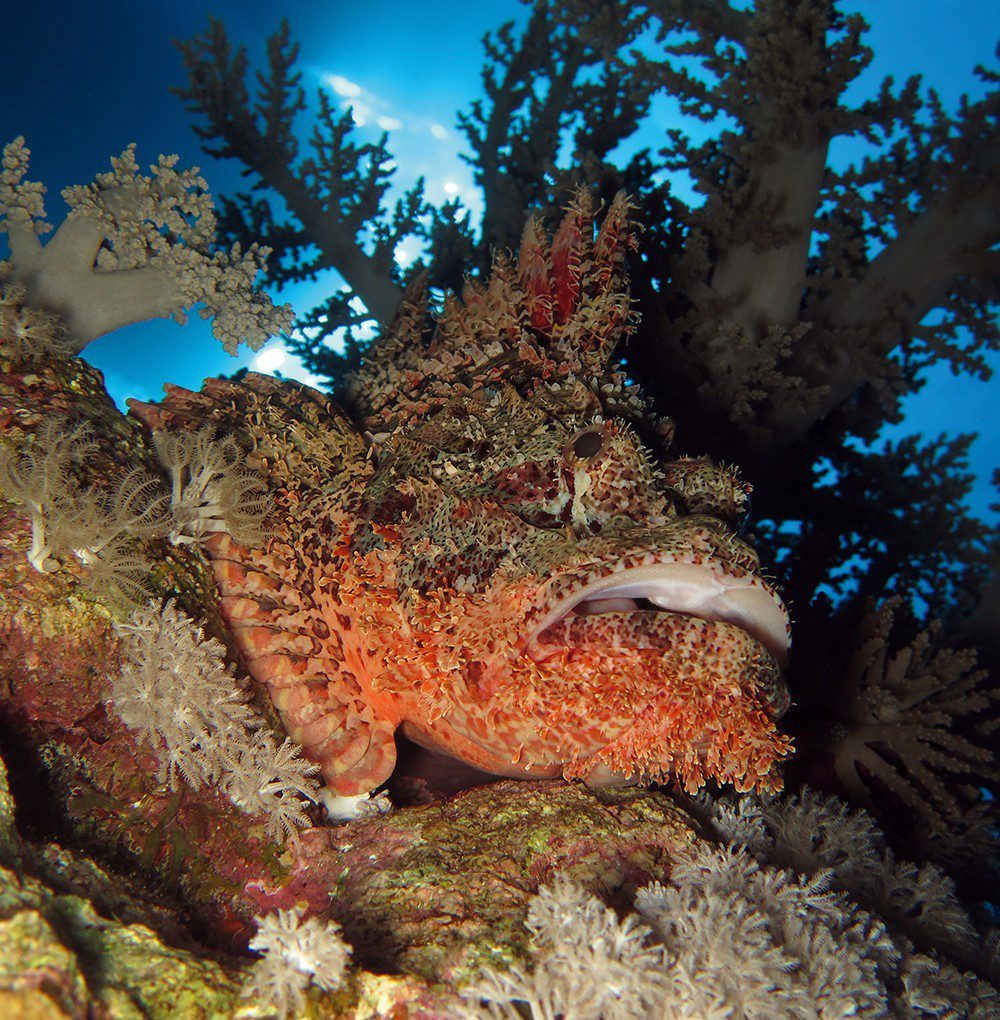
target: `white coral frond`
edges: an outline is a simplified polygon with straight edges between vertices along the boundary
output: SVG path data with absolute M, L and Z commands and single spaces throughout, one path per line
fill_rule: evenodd
M 120 718 L 161 758 L 164 780 L 176 787 L 180 776 L 195 787 L 217 783 L 240 810 L 268 816 L 266 834 L 277 837 L 308 823 L 303 801 L 313 801 L 319 796 L 313 776 L 319 769 L 301 756 L 301 749 L 287 738 L 279 745 L 251 704 L 248 689 L 225 661 L 225 649 L 217 639 L 204 637 L 202 631 L 170 601 L 162 606 L 152 603 L 136 611 L 129 620 L 115 624 L 121 643 L 121 670 L 111 677 L 112 698 Z
M 0 289 L 0 348 L 16 363 L 34 363 L 49 358 L 65 358 L 73 355 L 73 345 L 60 318 L 41 309 L 34 308 L 26 303 L 27 293 L 24 286 L 12 283 Z
M 54 419 L 18 450 L 0 443 L 0 493 L 24 505 L 32 525 L 32 543 L 28 553 L 29 562 L 40 572 L 52 573 L 74 556 L 85 569 L 81 581 L 117 608 L 127 608 L 149 597 L 145 582 L 150 566 L 140 555 L 127 547 L 128 542 L 166 533 L 166 495 L 161 492 L 161 482 L 137 469 L 112 482 L 108 489 L 81 488 L 72 476 L 72 468 L 84 462 L 97 448 L 87 424 L 68 431 L 64 424 Z
M 903 991 L 901 997 L 907 1016 L 934 1017 L 940 1020 L 992 1020 L 1000 1014 L 1000 991 L 971 972 L 963 973 L 952 965 L 924 954 L 915 954 L 906 961 L 902 971 Z
M 749 1018 L 871 1016 L 884 1015 L 887 998 L 877 968 L 893 959 L 893 949 L 883 926 L 831 891 L 829 872 L 800 878 L 780 869 L 763 868 L 741 850 L 702 848 L 672 871 L 670 888 L 655 883 L 639 891 L 635 906 L 654 927 L 671 955 L 671 988 L 666 1016 L 741 1016 Z
M 86 568 L 81 577 L 81 581 L 93 594 L 118 612 L 128 612 L 149 598 L 149 577 L 150 565 L 144 557 L 131 551 L 120 542 L 102 543 L 101 553 L 81 559 Z
M 47 422 L 40 432 L 17 449 L 7 444 L 0 444 L 0 492 L 9 499 L 24 505 L 32 523 L 32 544 L 27 557 L 34 568 L 41 572 L 51 572 L 59 568 L 59 556 L 74 548 L 82 534 L 76 523 L 79 491 L 70 474 L 71 467 L 87 458 L 96 448 L 88 425 L 81 425 L 68 431 L 62 422 L 54 419 Z
M 1000 697 L 1000 689 L 986 687 L 986 671 L 977 670 L 974 652 L 933 646 L 934 631 L 922 633 L 911 644 L 890 655 L 889 644 L 896 602 L 891 601 L 866 616 L 855 652 L 830 704 L 838 723 L 830 743 L 837 775 L 852 799 L 866 806 L 873 806 L 871 780 L 881 783 L 900 801 L 931 822 L 956 815 L 961 810 L 953 788 L 955 776 L 990 777 L 997 775 L 996 762 L 990 750 L 957 730 L 962 719 L 982 712 Z
M 252 814 L 265 814 L 268 818 L 266 835 L 281 838 L 310 823 L 303 802 L 316 800 L 316 783 L 313 778 L 319 770 L 317 765 L 302 757 L 301 748 L 288 737 L 279 746 L 270 731 L 256 730 L 248 741 L 233 742 L 225 751 L 226 765 L 222 779 L 227 795 L 236 806 Z
M 745 810 L 699 797 L 696 810 L 708 824 L 751 833 L 758 857 L 739 846 L 721 847 L 700 841 L 670 865 L 669 885 L 654 881 L 637 892 L 635 905 L 644 926 L 632 916 L 620 923 L 610 910 L 562 875 L 531 902 L 526 925 L 532 933 L 533 966 L 487 971 L 469 994 L 485 999 L 485 1008 L 470 1003 L 470 1016 L 552 1020 L 556 1017 L 593 1018 L 612 1016 L 617 1006 L 602 998 L 595 972 L 612 985 L 619 979 L 606 964 L 621 945 L 638 951 L 629 976 L 652 996 L 628 1001 L 629 1016 L 668 1020 L 841 1020 L 848 1017 L 927 1016 L 988 1018 L 996 1015 L 998 993 L 985 978 L 991 976 L 997 936 L 977 937 L 954 895 L 954 888 L 935 867 L 896 861 L 868 815 L 855 815 L 837 801 L 807 791 L 786 800 L 752 798 Z M 774 858 L 794 861 L 799 874 L 774 865 Z M 850 859 L 857 843 L 859 858 Z
M 215 316 L 214 333 L 233 355 L 242 341 L 255 350 L 292 323 L 292 306 L 275 307 L 267 295 L 254 289 L 255 280 L 264 267 L 268 251 L 254 244 L 245 253 L 237 244 L 230 253 L 213 251 L 217 222 L 213 201 L 197 168 L 177 169 L 178 156 L 160 156 L 147 175 L 140 173 L 133 144 L 111 161 L 112 171 L 98 174 L 92 183 L 65 188 L 62 194 L 71 211 L 52 242 L 43 247 L 37 237 L 50 227 L 42 222 L 44 186 L 26 180 L 29 152 L 20 137 L 6 146 L 0 171 L 0 228 L 11 234 L 11 258 L 0 270 L 26 287 L 31 305 L 60 313 L 71 340 L 68 349 L 76 353 L 99 336 L 130 323 L 171 316 L 182 322 L 191 306 L 204 304 L 203 316 Z
M 793 870 L 799 874 L 811 874 L 822 869 L 832 869 L 837 887 L 850 889 L 852 877 L 859 871 L 867 871 L 879 861 L 884 851 L 884 842 L 873 817 L 863 810 L 853 810 L 842 801 L 805 788 L 793 796 L 773 799 L 764 806 L 764 818 L 772 836 L 772 844 L 767 856 L 770 863 Z
M 26 147 L 24 136 L 18 136 L 4 147 L 0 172 L 0 233 L 5 229 L 5 221 L 29 224 L 37 235 L 52 229 L 50 225 L 42 221 L 45 215 L 44 204 L 45 186 L 39 182 L 33 182 L 26 179 L 30 160 L 30 150 Z
M 62 192 L 73 217 L 83 217 L 99 225 L 105 240 L 98 257 L 98 266 L 105 271 L 154 268 L 168 273 L 176 281 L 177 299 L 170 313 L 182 323 L 186 318 L 185 310 L 202 303 L 201 317 L 214 318 L 213 331 L 228 353 L 235 354 L 241 341 L 257 351 L 270 337 L 290 326 L 290 306 L 275 307 L 265 293 L 253 291 L 255 279 L 264 270 L 269 249 L 254 244 L 244 253 L 237 243 L 229 253 L 209 251 L 218 226 L 213 201 L 197 168 L 177 170 L 178 156 L 159 156 L 148 177 L 140 174 L 133 143 L 117 158 L 112 158 L 112 172 L 99 174 L 91 185 L 69 187 Z
M 629 1020 L 650 1015 L 664 994 L 663 951 L 646 944 L 651 931 L 633 915 L 620 922 L 614 912 L 568 877 L 559 874 L 550 885 L 542 887 L 530 906 L 526 926 L 531 933 L 536 965 L 530 973 L 522 970 L 497 971 L 488 968 L 466 995 L 486 1001 L 493 1016 L 517 1016 L 507 1008 L 514 1000 L 526 1003 L 537 1020 L 562 1014 L 584 1020 Z
M 326 991 L 335 991 L 343 982 L 352 949 L 342 938 L 338 924 L 312 917 L 302 921 L 301 910 L 280 910 L 259 919 L 257 932 L 249 943 L 250 949 L 262 954 L 262 958 L 250 968 L 242 994 L 261 1005 L 272 1005 L 282 1019 L 301 1009 L 305 1002 L 304 992 L 311 984 Z
M 234 437 L 215 438 L 209 426 L 194 433 L 153 432 L 153 441 L 160 461 L 172 478 L 171 507 L 175 523 L 170 540 L 176 544 L 195 543 L 216 532 L 227 532 L 239 543 L 250 546 L 259 545 L 266 539 L 265 519 L 273 504 L 259 475 L 238 467 L 245 458 Z

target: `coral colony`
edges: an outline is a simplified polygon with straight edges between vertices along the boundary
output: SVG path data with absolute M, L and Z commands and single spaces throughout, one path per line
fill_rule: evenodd
M 986 732 L 960 729 L 996 699 L 971 653 L 935 646 L 931 633 L 892 643 L 895 601 L 867 614 L 821 731 L 804 740 L 811 761 L 825 761 L 852 800 L 875 809 L 885 793 L 925 822 L 924 864 L 903 861 L 869 814 L 807 788 L 778 798 L 794 742 L 780 727 L 789 707 L 790 614 L 742 528 L 751 489 L 735 469 L 674 451 L 673 430 L 615 360 L 639 321 L 628 290 L 627 259 L 639 246 L 634 209 L 622 191 L 598 211 L 586 190 L 573 192 L 554 231 L 528 217 L 516 249 L 440 304 L 421 273 L 401 291 L 390 280 L 364 300 L 385 322 L 335 401 L 317 390 L 262 376 L 207 380 L 199 393 L 168 385 L 164 399 L 90 421 L 76 356 L 95 338 L 128 323 L 200 307 L 225 349 L 258 348 L 292 319 L 253 286 L 270 252 L 256 243 L 216 250 L 217 217 L 203 178 L 163 156 L 143 175 L 132 145 L 90 184 L 64 191 L 70 214 L 44 245 L 44 186 L 29 179 L 29 151 L 20 137 L 3 149 L 0 214 L 11 245 L 0 296 L 0 358 L 4 375 L 0 491 L 19 532 L 17 584 L 63 591 L 66 611 L 95 613 L 114 652 L 100 726 L 127 725 L 135 752 L 153 755 L 165 797 L 247 815 L 269 872 L 247 872 L 246 889 L 262 908 L 243 944 L 258 957 L 241 975 L 244 1008 L 284 1016 L 345 1008 L 368 977 L 358 943 L 311 897 L 308 866 L 294 870 L 333 823 L 382 825 L 400 737 L 497 777 L 579 780 L 613 806 L 626 786 L 668 785 L 688 833 L 656 876 L 620 878 L 614 907 L 567 871 L 540 878 L 509 949 L 486 945 L 474 971 L 436 976 L 448 988 L 427 1016 L 570 1018 L 994 1017 L 1000 1014 L 1000 939 L 962 905 L 947 869 L 960 855 L 945 834 L 958 807 L 954 787 L 993 773 Z M 763 388 L 803 331 L 789 320 L 769 330 L 758 370 L 723 394 L 738 418 L 758 413 Z M 185 53 L 211 118 L 213 89 L 235 68 L 219 25 Z M 706 363 L 751 343 L 751 316 L 742 314 L 701 343 Z M 709 309 L 733 309 L 751 284 L 736 244 Z M 986 807 L 966 788 L 966 839 L 992 845 Z M 81 1000 L 115 1012 L 107 979 L 88 972 Z M 805 365 L 782 429 L 807 429 Z M 3 812 L 3 867 L 30 854 Z M 37 910 L 54 901 L 41 865 L 26 881 Z M 272 48 L 272 74 L 289 74 L 287 30 Z M 822 401 L 848 390 L 853 366 L 840 366 Z M 292 873 L 300 884 L 284 907 L 267 897 Z M 205 813 L 199 832 L 223 824 Z M 235 979 L 219 971 L 218 995 Z
M 0 447 L 0 485 L 31 520 L 30 563 L 51 573 L 75 563 L 83 582 L 115 609 L 122 664 L 109 683 L 115 711 L 160 758 L 166 783 L 216 784 L 239 809 L 264 817 L 274 837 L 308 823 L 302 804 L 320 800 L 353 811 L 393 770 L 395 729 L 493 773 L 582 777 L 596 785 L 675 778 L 693 792 L 711 777 L 745 789 L 777 789 L 775 766 L 791 749 L 774 724 L 789 702 L 780 671 L 788 649 L 787 615 L 750 549 L 723 522 L 738 518 L 746 489 L 734 475 L 699 459 L 665 460 L 642 446 L 633 427 L 669 439 L 670 424 L 655 420 L 607 359 L 630 320 L 620 255 L 630 236 L 624 199 L 612 206 L 595 236 L 586 200 L 577 201 L 551 243 L 531 223 L 516 262 L 499 262 L 489 282 L 448 307 L 428 348 L 415 341 L 421 298 L 413 294 L 352 385 L 351 407 L 379 454 L 373 459 L 360 431 L 319 393 L 251 377 L 243 385 L 214 380 L 201 395 L 171 388 L 163 405 L 132 408 L 150 427 L 161 478 L 135 469 L 102 490 L 75 479 L 95 446 L 86 423 L 48 422 L 29 440 Z M 527 1002 L 534 1016 L 740 1015 L 874 1015 L 947 999 L 982 1017 L 1000 1003 L 993 989 L 969 970 L 982 949 L 943 872 L 898 863 L 864 815 L 807 796 L 779 807 L 751 801 L 703 803 L 724 848 L 705 847 L 671 873 L 671 886 L 648 885 L 625 921 L 566 878 L 541 889 L 528 914 L 535 963 L 530 971 L 488 969 L 465 998 L 468 1014 L 518 1016 L 511 1003 Z M 278 743 L 216 642 L 173 603 L 144 602 L 142 539 L 199 546 L 212 561 L 226 616 L 255 679 L 265 684 L 291 738 Z M 350 952 L 334 925 L 288 911 L 262 917 L 246 992 L 294 1014 L 309 983 L 331 991 L 341 983 Z M 914 713 L 913 740 L 977 761 L 984 751 L 934 730 L 935 717 L 964 696 L 982 698 L 966 658 L 927 662 L 925 641 L 885 667 L 886 614 L 857 660 L 856 698 L 843 711 L 863 712 L 875 689 L 889 700 L 908 669 L 926 677 L 926 689 L 896 711 Z M 21 270 L 14 247 L 3 313 L 8 356 L 27 365 L 68 352 L 52 345 L 78 333 L 30 305 L 29 287 L 44 287 L 48 268 L 37 277 Z M 155 224 L 167 184 L 147 178 L 134 188 L 137 212 L 116 198 L 111 238 L 146 236 L 150 262 L 162 257 L 151 225 L 118 222 L 143 210 Z M 23 234 L 41 211 L 39 189 L 25 181 L 27 150 L 9 146 L 4 212 Z M 837 745 L 837 763 L 871 761 L 846 745 L 883 747 L 885 735 L 857 727 Z M 934 926 L 947 941 L 940 958 L 926 953 Z M 938 796 L 942 788 L 915 759 L 907 764 Z M 890 761 L 874 773 L 910 789 Z M 923 922 L 910 918 L 915 902 L 934 906 Z M 858 838 L 836 844 L 831 833 L 853 827 Z M 116 178 L 85 194 L 129 187 Z M 509 325 L 531 326 L 512 346 Z M 133 246 L 129 267 L 144 266 Z

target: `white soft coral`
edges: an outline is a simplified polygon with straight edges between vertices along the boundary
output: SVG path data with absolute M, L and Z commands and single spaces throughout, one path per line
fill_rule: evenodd
M 539 891 L 528 911 L 534 968 L 487 969 L 467 992 L 467 1017 L 550 1020 L 559 1015 L 581 1020 L 606 1020 L 618 1016 L 636 1020 L 839 1020 L 844 1017 L 919 1016 L 990 1018 L 1000 1015 L 1000 995 L 986 979 L 996 974 L 997 938 L 977 936 L 954 894 L 954 888 L 938 869 L 897 861 L 868 816 L 851 814 L 839 802 L 810 793 L 786 800 L 696 801 L 692 806 L 716 833 L 734 832 L 741 846 L 722 847 L 699 841 L 673 859 L 666 884 L 654 881 L 637 892 L 634 914 L 620 921 L 614 912 L 563 875 Z M 795 870 L 774 866 L 776 860 L 792 863 Z
M 272 505 L 261 477 L 239 467 L 245 458 L 236 440 L 231 436 L 216 439 L 210 426 L 193 433 L 154 432 L 153 439 L 158 458 L 171 477 L 171 509 L 175 524 L 170 536 L 174 544 L 196 543 L 211 533 L 227 532 L 239 543 L 250 546 L 261 544 L 266 536 L 264 521 Z
M 70 427 L 68 423 L 52 418 L 33 436 L 17 447 L 0 442 L 0 494 L 23 506 L 31 523 L 32 541 L 26 557 L 37 571 L 50 574 L 75 559 L 84 569 L 80 579 L 115 607 L 127 607 L 149 596 L 144 581 L 150 565 L 130 545 L 137 540 L 154 538 L 167 532 L 166 497 L 160 481 L 139 468 L 122 475 L 103 488 L 95 484 L 83 488 L 72 474 L 98 447 L 87 424 Z
M 565 875 L 557 875 L 551 884 L 542 887 L 531 903 L 525 925 L 531 933 L 535 967 L 529 972 L 516 968 L 508 970 L 485 969 L 475 986 L 468 990 L 470 1016 L 521 1017 L 514 1003 L 524 1002 L 535 1020 L 544 1020 L 560 1014 L 580 1020 L 632 1020 L 649 1015 L 666 991 L 663 949 L 645 944 L 651 931 L 633 915 L 620 922 L 612 910 Z M 477 1009 L 474 999 L 485 1000 L 487 1010 Z
M 343 981 L 352 949 L 344 942 L 337 923 L 312 917 L 303 921 L 299 910 L 280 910 L 259 919 L 258 931 L 249 944 L 251 949 L 262 954 L 262 958 L 250 968 L 243 995 L 254 1000 L 257 1005 L 272 1004 L 281 1018 L 301 1009 L 304 1003 L 304 991 L 311 984 L 327 991 L 334 991 Z
M 245 252 L 238 243 L 228 252 L 213 251 L 217 220 L 208 187 L 196 168 L 177 169 L 178 156 L 160 156 L 148 176 L 140 174 L 133 144 L 111 161 L 112 171 L 98 175 L 92 183 L 66 188 L 62 194 L 71 211 L 48 244 L 42 246 L 39 235 L 52 228 L 43 221 L 45 186 L 27 179 L 29 155 L 21 137 L 4 147 L 0 175 L 0 228 L 9 234 L 10 260 L 0 264 L 0 273 L 25 286 L 31 304 L 61 315 L 76 353 L 94 339 L 129 323 L 170 316 L 183 323 L 187 309 L 202 303 L 201 317 L 214 318 L 213 331 L 228 352 L 235 354 L 240 341 L 257 350 L 269 337 L 289 327 L 292 317 L 291 306 L 275 307 L 267 295 L 254 289 L 254 280 L 264 268 L 269 250 L 253 244 Z
M 280 745 L 249 701 L 248 690 L 226 663 L 224 646 L 214 638 L 204 638 L 202 631 L 171 602 L 161 607 L 152 602 L 115 627 L 121 640 L 121 669 L 111 680 L 113 702 L 121 719 L 155 750 L 163 763 L 163 778 L 174 787 L 182 775 L 192 786 L 218 784 L 237 807 L 251 813 L 267 815 L 267 834 L 277 836 L 308 822 L 302 800 L 315 800 L 318 795 L 313 777 L 319 767 L 301 757 L 299 749 L 287 739 Z

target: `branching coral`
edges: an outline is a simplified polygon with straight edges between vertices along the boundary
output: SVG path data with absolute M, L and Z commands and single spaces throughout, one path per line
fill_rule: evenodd
M 3 274 L 24 286 L 33 305 L 62 315 L 71 342 L 66 348 L 78 352 L 92 340 L 126 324 L 164 315 L 185 322 L 185 310 L 202 302 L 201 317 L 214 319 L 213 332 L 231 354 L 243 340 L 254 350 L 291 323 L 291 307 L 276 308 L 265 294 L 253 290 L 254 279 L 265 266 L 269 250 L 253 244 L 245 252 L 238 243 L 227 253 L 212 250 L 217 223 L 213 202 L 197 169 L 176 170 L 177 156 L 160 156 L 148 177 L 139 173 L 133 144 L 112 161 L 112 172 L 99 174 L 93 183 L 67 188 L 62 192 L 71 212 L 45 247 L 38 238 L 52 227 L 43 221 L 45 187 L 27 179 L 29 154 L 22 137 L 5 146 L 0 182 L 0 228 L 9 234 L 10 261 L 0 265 Z
M 171 506 L 175 522 L 170 538 L 176 544 L 197 542 L 211 532 L 225 531 L 243 545 L 259 545 L 265 537 L 264 519 L 271 505 L 262 480 L 251 472 L 237 469 L 244 457 L 235 439 L 231 435 L 217 441 L 209 427 L 194 433 L 153 432 L 153 440 L 160 461 L 170 474 L 172 483 Z
M 250 968 L 243 996 L 254 999 L 257 1006 L 273 1005 L 281 1019 L 300 1010 L 305 1002 L 304 992 L 310 984 L 327 991 L 334 991 L 342 984 L 352 948 L 343 941 L 338 924 L 312 917 L 303 921 L 298 910 L 280 910 L 259 919 L 258 931 L 249 943 L 251 949 L 262 954 L 262 958 Z
M 217 783 L 236 806 L 248 812 L 268 815 L 267 834 L 274 836 L 308 822 L 302 799 L 315 800 L 319 794 L 311 777 L 318 768 L 301 757 L 299 748 L 286 738 L 280 746 L 251 705 L 247 689 L 225 663 L 223 646 L 216 639 L 203 637 L 202 631 L 171 602 L 160 607 L 152 603 L 115 627 L 121 639 L 121 669 L 111 676 L 112 700 L 121 719 L 161 757 L 164 779 L 175 787 L 179 775 L 195 786 Z
M 668 888 L 655 882 L 638 893 L 636 907 L 656 930 L 670 954 L 670 988 L 666 1002 L 666 1016 L 771 1018 L 776 1017 L 837 1017 L 856 1014 L 884 1016 L 887 994 L 877 971 L 892 964 L 896 951 L 883 925 L 831 891 L 828 874 L 802 878 L 783 870 L 761 868 L 750 856 L 738 850 L 703 848 L 689 861 L 672 870 Z
M 480 1015 L 515 1019 L 523 1015 L 514 1006 L 514 1002 L 526 1003 L 536 1020 L 554 1018 L 558 1013 L 581 1020 L 629 1020 L 646 1015 L 664 994 L 663 950 L 646 945 L 650 931 L 632 915 L 620 923 L 613 911 L 579 885 L 560 874 L 550 885 L 542 887 L 530 906 L 526 926 L 531 933 L 536 966 L 530 973 L 517 969 L 505 971 L 487 970 L 468 997 L 485 1000 L 487 1010 Z
M 286 737 L 279 746 L 269 730 L 257 729 L 251 731 L 248 738 L 231 742 L 223 748 L 223 765 L 222 784 L 226 794 L 236 806 L 250 813 L 267 815 L 270 820 L 268 830 L 269 834 L 289 833 L 310 822 L 303 808 L 303 801 L 318 801 L 321 795 L 312 776 L 318 771 L 317 767 L 303 758 L 300 746 Z
M 939 867 L 931 863 L 916 864 L 901 859 L 887 846 L 881 832 L 868 812 L 852 810 L 840 800 L 804 789 L 792 797 L 764 801 L 754 797 L 700 801 L 710 828 L 724 841 L 744 847 L 759 861 L 786 868 L 800 875 L 828 875 L 833 889 L 846 894 L 871 913 L 883 918 L 895 934 L 929 950 L 933 948 L 965 967 L 981 961 L 980 940 L 956 894 L 954 881 Z M 989 972 L 984 964 L 979 969 Z
M 402 270 L 393 257 L 398 244 L 410 235 L 426 236 L 425 218 L 431 211 L 424 202 L 422 181 L 392 205 L 386 202 L 395 167 L 384 141 L 358 143 L 351 134 L 355 123 L 350 109 L 337 109 L 326 89 L 319 89 L 315 102 L 317 116 L 310 132 L 304 133 L 298 116 L 307 104 L 295 64 L 298 48 L 291 40 L 287 20 L 267 42 L 267 71 L 256 75 L 256 92 L 247 83 L 248 58 L 244 46 L 233 47 L 221 23 L 210 17 L 207 31 L 178 46 L 191 80 L 188 88 L 176 90 L 190 112 L 204 117 L 207 125 L 194 128 L 202 140 L 219 139 L 219 145 L 205 145 L 212 154 L 242 160 L 251 179 L 250 190 L 226 201 L 223 225 L 239 241 L 271 240 L 282 246 L 282 258 L 271 268 L 277 282 L 299 281 L 332 264 L 347 284 L 296 323 L 311 336 L 345 328 L 350 340 L 354 329 L 374 320 L 388 324 L 401 298 Z M 341 370 L 358 348 L 351 341 L 345 358 L 326 346 L 329 363 Z M 280 201 L 273 201 L 262 186 L 280 178 Z M 290 348 L 308 350 L 311 344 L 292 335 Z M 309 150 L 299 141 L 309 135 Z M 302 230 L 300 221 L 316 229 Z
M 14 224 L 30 224 L 38 234 L 52 230 L 51 224 L 42 221 L 45 215 L 44 204 L 45 186 L 39 182 L 33 182 L 26 179 L 30 160 L 30 150 L 26 147 L 24 138 L 19 136 L 5 146 L 2 155 L 0 177 L 0 215 L 6 218 L 9 227 Z
M 671 1020 L 809 1020 L 846 1017 L 927 1016 L 989 1020 L 1000 1008 L 1000 993 L 978 973 L 995 978 L 995 935 L 985 938 L 983 952 L 976 952 L 978 937 L 944 876 L 892 858 L 868 815 L 849 812 L 841 803 L 809 794 L 786 800 L 696 801 L 694 805 L 720 836 L 735 833 L 740 844 L 722 848 L 703 841 L 670 868 L 669 884 L 654 882 L 637 892 L 637 913 L 622 920 L 564 876 L 538 893 L 526 924 L 533 933 L 534 973 L 490 971 L 468 994 L 486 999 L 491 1015 L 517 1017 L 517 1003 L 527 1006 L 534 1020 L 561 1015 L 579 1020 L 616 1016 Z M 596 952 L 593 947 L 631 947 L 631 953 Z
M 86 424 L 70 429 L 66 423 L 53 419 L 19 449 L 0 443 L 0 493 L 24 506 L 32 523 L 32 542 L 27 557 L 38 572 L 52 573 L 74 557 L 83 568 L 82 580 L 118 608 L 148 596 L 142 580 L 149 567 L 140 555 L 129 549 L 128 542 L 166 533 L 166 496 L 160 490 L 160 482 L 139 468 L 127 473 L 105 488 L 93 485 L 83 489 L 73 478 L 72 468 L 81 464 L 96 448 Z
M 960 812 L 955 779 L 959 777 L 986 782 L 997 777 L 996 763 L 988 748 L 975 740 L 968 724 L 1000 697 L 1000 690 L 985 688 L 986 673 L 975 669 L 975 652 L 933 646 L 934 629 L 920 634 L 911 644 L 891 654 L 890 637 L 896 604 L 893 600 L 865 616 L 854 653 L 828 707 L 836 722 L 826 746 L 833 752 L 837 776 L 851 799 L 865 805 L 874 805 L 873 791 L 884 788 L 909 807 L 934 823 Z

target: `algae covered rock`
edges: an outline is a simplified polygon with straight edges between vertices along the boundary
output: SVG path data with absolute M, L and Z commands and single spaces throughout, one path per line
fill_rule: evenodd
M 311 988 L 303 1015 L 352 1018 L 462 1016 L 465 1006 L 456 994 L 484 967 L 522 965 L 530 953 L 524 922 L 532 897 L 555 873 L 566 873 L 610 901 L 627 905 L 640 885 L 669 871 L 671 860 L 696 839 L 687 817 L 663 794 L 633 789 L 595 793 L 575 784 L 509 781 L 471 789 L 461 795 L 338 826 L 312 828 L 292 837 L 277 859 L 257 837 L 246 839 L 262 850 L 243 887 L 226 902 L 200 900 L 206 885 L 164 886 L 154 857 L 147 860 L 147 873 L 117 874 L 80 851 L 23 838 L 17 824 L 5 768 L 0 781 L 0 1011 L 0 1015 L 50 1017 L 250 1017 L 275 1015 L 269 1004 L 240 998 L 249 954 L 241 953 L 251 917 L 294 905 L 310 914 L 337 918 L 354 950 L 354 963 L 342 988 L 328 995 Z M 197 927 L 203 938 L 195 938 L 190 917 L 215 918 L 215 928 Z M 172 838 L 184 843 L 186 815 L 177 813 Z M 230 931 L 230 945 L 221 947 L 219 934 Z M 203 850 L 193 841 L 188 849 L 193 859 Z
M 578 784 L 506 781 L 473 788 L 450 799 L 403 809 L 369 821 L 300 834 L 283 896 L 316 901 L 320 889 L 330 896 L 331 908 L 359 960 L 376 969 L 402 970 L 461 987 L 482 967 L 522 961 L 527 953 L 527 934 L 523 924 L 532 896 L 558 872 L 573 878 L 607 901 L 625 908 L 641 885 L 669 872 L 671 862 L 696 839 L 688 818 L 663 794 L 634 788 L 594 792 Z
M 149 924 L 112 919 L 99 913 L 89 896 L 101 899 L 114 888 L 119 910 L 128 917 L 147 917 L 150 922 L 169 919 L 167 913 L 122 890 L 121 884 L 90 861 L 70 855 L 57 848 L 37 846 L 19 837 L 4 765 L 0 761 L 0 1016 L 69 1017 L 99 1016 L 128 1017 L 166 1016 L 209 1017 L 234 1014 L 240 985 L 236 969 L 183 948 L 168 945 Z

